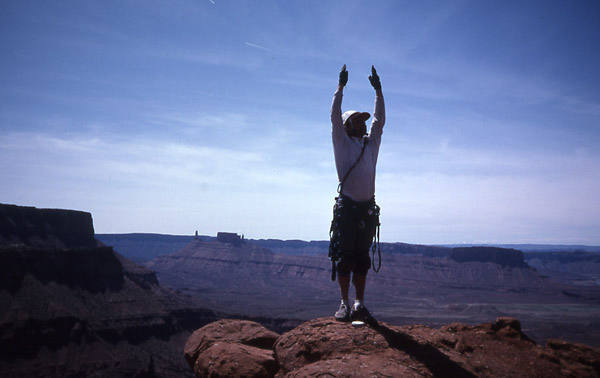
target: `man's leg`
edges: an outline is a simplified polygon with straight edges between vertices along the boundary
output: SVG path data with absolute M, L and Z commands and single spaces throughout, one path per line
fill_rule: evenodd
M 338 275 L 338 282 L 340 289 L 340 293 L 342 298 L 339 309 L 336 311 L 335 316 L 336 319 L 342 321 L 346 321 L 350 320 L 350 306 L 348 297 L 349 293 L 350 279 L 350 272 L 348 266 L 348 260 L 343 258 L 337 265 Z
M 338 283 L 340 288 L 340 293 L 342 298 L 339 309 L 335 314 L 335 319 L 346 321 L 350 320 L 349 288 L 350 284 L 350 275 L 353 270 L 355 265 L 354 248 L 356 239 L 355 224 L 352 218 L 352 213 L 349 209 L 350 204 L 344 202 L 341 211 L 339 220 L 340 240 L 340 260 L 337 264 Z
M 371 265 L 371 262 L 368 250 L 362 249 L 359 253 L 353 274 L 352 281 L 355 288 L 356 294 L 356 300 L 361 303 L 364 303 L 364 297 L 366 285 L 366 277 Z
M 361 275 L 353 274 L 353 276 L 352 280 L 355 288 L 356 294 L 356 300 L 360 301 L 362 303 L 364 300 L 364 295 L 366 284 L 366 275 Z M 346 289 L 346 297 L 347 299 L 348 289 Z
M 338 281 L 340 288 L 340 292 L 342 300 L 344 300 L 347 304 L 349 299 L 348 298 L 350 282 L 350 276 L 343 276 L 338 274 Z M 363 286 L 363 290 L 364 292 L 364 288 Z
M 351 311 L 351 320 L 361 320 L 369 324 L 375 324 L 374 319 L 364 305 L 364 296 L 366 285 L 366 279 L 368 271 L 370 267 L 370 258 L 367 251 L 363 250 L 358 261 L 355 269 L 353 273 L 353 279 L 352 279 L 356 292 L 356 300 Z
M 356 264 L 354 268 L 352 280 L 356 291 L 356 304 L 360 305 L 364 303 L 364 295 L 365 291 L 367 274 L 371 266 L 371 260 L 369 253 L 374 235 L 375 230 L 371 222 L 363 221 L 359 224 L 356 240 Z M 368 214 L 364 213 L 366 219 Z
M 339 308 L 336 312 L 334 316 L 336 320 L 343 321 L 350 321 L 350 305 L 348 301 L 348 295 L 350 283 L 350 276 L 347 274 L 338 274 L 338 282 L 340 287 L 340 291 L 342 299 Z
M 367 309 L 364 304 L 364 293 L 366 285 L 366 274 L 357 274 L 355 273 L 352 280 L 355 287 L 356 293 L 356 299 L 354 304 L 352 307 L 350 316 L 352 320 L 360 320 L 370 325 L 376 325 L 376 320 L 372 316 Z

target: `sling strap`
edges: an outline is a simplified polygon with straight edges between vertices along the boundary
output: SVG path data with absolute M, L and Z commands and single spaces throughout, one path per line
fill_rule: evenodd
M 364 139 L 364 142 L 359 156 L 357 159 L 347 172 L 339 184 L 337 190 L 337 194 L 341 194 L 343 189 L 343 185 L 350 174 L 357 164 L 358 164 L 362 157 L 364 153 L 368 140 L 369 139 Z

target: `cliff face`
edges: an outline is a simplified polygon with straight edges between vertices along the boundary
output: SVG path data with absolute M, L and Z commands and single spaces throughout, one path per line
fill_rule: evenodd
M 600 253 L 596 252 L 576 251 L 570 252 L 547 252 L 543 253 L 535 252 L 525 254 L 525 258 L 528 264 L 543 274 L 547 274 L 562 280 L 562 281 L 575 284 L 579 286 L 596 286 L 600 285 Z
M 0 249 L 0 290 L 7 290 L 13 294 L 21 289 L 26 278 L 33 278 L 45 286 L 51 282 L 74 289 L 81 289 L 91 292 L 116 291 L 122 289 L 125 277 L 122 265 L 110 247 L 69 249 L 61 250 L 46 250 L 38 248 L 17 247 Z
M 15 377 L 95 376 L 106 377 L 121 377 L 138 375 L 179 376 L 190 375 L 180 354 L 181 347 L 192 330 L 217 319 L 213 312 L 192 304 L 189 298 L 185 298 L 159 286 L 154 272 L 131 262 L 95 240 L 90 213 L 63 210 L 48 210 L 14 206 L 0 205 L 0 218 L 2 222 L 2 238 L 0 242 L 0 376 Z
M 26 246 L 46 248 L 65 248 L 92 247 L 96 246 L 92 218 L 90 213 L 79 211 L 59 209 L 42 209 L 12 205 L 0 204 L 0 245 L 9 246 Z
M 460 262 L 445 256 L 439 257 L 438 253 L 451 250 L 447 248 L 420 254 L 420 249 L 402 246 L 407 252 L 402 254 L 383 249 L 383 264 L 380 274 L 369 272 L 366 295 L 369 307 L 380 319 L 395 324 L 425 323 L 431 326 L 439 326 L 455 320 L 473 324 L 487 322 L 499 316 L 512 316 L 518 314 L 529 335 L 539 342 L 551 336 L 596 345 L 600 332 L 597 303 L 600 296 L 600 288 L 567 286 L 543 276 L 527 265 L 510 266 L 488 261 L 468 261 Z M 274 252 L 250 241 L 241 246 L 213 241 L 194 240 L 180 251 L 154 259 L 145 265 L 157 272 L 161 285 L 174 288 L 199 298 L 209 308 L 229 313 L 280 318 L 310 319 L 334 313 L 339 302 L 339 288 L 330 278 L 331 264 L 325 254 L 295 255 Z M 266 241 L 280 249 L 284 247 L 281 241 Z M 293 242 L 308 248 L 314 243 Z
M 493 247 L 461 247 L 457 248 L 453 248 L 449 258 L 459 262 L 489 262 L 498 264 L 507 267 L 519 267 L 523 268 L 527 266 L 522 252 L 514 249 L 510 249 Z
M 547 341 L 545 347 L 535 344 L 521 329 L 520 322 L 513 318 L 498 318 L 493 322 L 470 326 L 458 323 L 448 324 L 437 329 L 421 325 L 397 327 L 381 322 L 367 327 L 356 328 L 348 323 L 337 322 L 331 318 L 318 318 L 302 324 L 290 331 L 279 336 L 252 322 L 227 320 L 209 324 L 194 332 L 187 342 L 184 353 L 189 365 L 198 377 L 213 376 L 258 376 L 269 377 L 325 376 L 340 377 L 345 376 L 460 377 L 515 377 L 532 376 L 555 377 L 597 377 L 600 373 L 600 349 L 553 339 Z
M 147 263 L 147 267 L 156 271 L 162 284 L 199 295 L 221 310 L 237 313 L 241 310 L 256 311 L 255 315 L 262 315 L 261 310 L 284 317 L 296 316 L 310 318 L 329 312 L 338 300 L 336 286 L 330 279 L 331 264 L 325 255 L 292 255 L 277 253 L 250 243 L 237 247 L 227 243 L 209 242 L 194 240 L 181 250 L 173 254 L 161 256 Z M 380 274 L 369 273 L 368 291 L 376 295 L 370 295 L 370 301 L 400 302 L 408 306 L 406 296 L 446 298 L 453 304 L 457 291 L 474 290 L 476 296 L 485 288 L 487 296 L 505 296 L 508 289 L 525 291 L 550 290 L 551 284 L 529 267 L 511 268 L 495 264 L 476 262 L 460 263 L 444 257 L 433 257 L 411 254 L 390 253 L 383 250 L 383 268 Z

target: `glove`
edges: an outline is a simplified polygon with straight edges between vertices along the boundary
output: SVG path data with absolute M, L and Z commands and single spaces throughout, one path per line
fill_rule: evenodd
M 381 86 L 380 79 L 373 65 L 372 67 L 371 76 L 369 76 L 369 80 L 371 84 L 375 90 L 381 90 Z
M 348 72 L 346 69 L 346 65 L 344 64 L 340 72 L 339 77 L 339 85 L 343 87 L 344 86 L 347 84 L 348 78 Z

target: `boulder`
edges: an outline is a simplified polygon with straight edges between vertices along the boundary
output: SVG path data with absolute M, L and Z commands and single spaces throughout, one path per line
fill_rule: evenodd
M 245 320 L 223 319 L 207 325 L 195 331 L 188 339 L 184 348 L 184 355 L 188 363 L 198 376 L 204 376 L 210 373 L 211 376 L 262 376 L 266 373 L 273 374 L 278 369 L 274 358 L 272 348 L 279 334 L 267 329 L 258 323 Z

